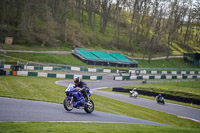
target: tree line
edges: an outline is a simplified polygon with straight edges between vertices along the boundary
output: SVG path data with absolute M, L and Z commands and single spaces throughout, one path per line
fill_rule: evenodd
M 192 0 L 0 0 L 0 7 L 1 10 L 0 15 L 0 35 L 1 43 L 6 35 L 14 36 L 18 43 L 27 43 L 32 42 L 41 43 L 42 46 L 49 45 L 53 45 L 58 46 L 60 41 L 69 43 L 79 47 L 88 41 L 84 42 L 83 29 L 87 26 L 95 34 L 90 38 L 96 38 L 95 33 L 99 32 L 104 36 L 106 36 L 108 24 L 111 23 L 113 26 L 113 36 L 111 42 L 105 42 L 109 45 L 113 45 L 120 48 L 126 47 L 133 53 L 137 51 L 138 47 L 142 49 L 143 57 L 149 57 L 150 61 L 153 55 L 153 54 L 165 51 L 167 56 L 169 56 L 172 48 L 177 48 L 174 44 L 179 45 L 187 49 L 195 50 L 196 47 L 199 47 L 200 41 L 200 2 Z M 121 37 L 126 35 L 126 41 Z M 91 39 L 90 42 L 95 41 Z

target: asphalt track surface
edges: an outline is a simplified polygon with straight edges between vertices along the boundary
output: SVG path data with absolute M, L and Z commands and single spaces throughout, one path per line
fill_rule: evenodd
M 83 109 L 74 109 L 70 112 L 66 111 L 63 106 L 62 104 L 52 103 L 48 102 L 36 101 L 19 99 L 9 98 L 0 97 L 0 122 L 11 121 L 17 122 L 32 121 L 38 121 L 59 122 L 84 122 L 111 123 L 130 123 L 139 124 L 158 125 L 169 126 L 169 125 L 153 122 L 136 118 L 118 115 L 102 112 L 94 110 L 94 112 L 90 114 L 86 113 Z M 88 82 L 91 86 L 93 91 L 97 88 L 102 81 L 88 81 Z M 65 81 L 59 81 L 55 83 L 65 86 L 69 86 L 67 85 L 72 81 L 63 80 Z M 103 81 L 107 80 L 105 78 Z M 106 77 L 109 78 L 109 76 Z M 65 98 L 64 96 L 63 99 Z
M 98 89 L 103 88 L 114 87 L 118 87 L 131 85 L 136 84 L 141 84 L 141 81 L 116 81 L 110 80 L 106 79 L 108 80 L 96 81 L 86 81 L 91 90 L 93 90 L 94 94 L 100 95 L 106 97 L 112 98 L 118 100 L 136 105 L 137 105 L 149 108 L 163 112 L 176 115 L 182 117 L 186 117 L 186 118 L 195 120 L 200 121 L 200 109 L 193 108 L 185 106 L 175 104 L 167 103 L 165 105 L 157 104 L 156 99 L 155 97 L 155 100 L 150 100 L 138 97 L 137 99 L 133 98 L 131 98 L 127 95 L 118 94 L 110 92 L 98 91 Z M 69 83 L 73 83 L 74 82 L 70 81 L 64 80 L 66 81 L 58 81 L 55 83 L 64 86 L 68 86 Z
M 70 112 L 65 110 L 62 104 L 51 103 L 47 102 L 36 101 L 16 99 L 10 98 L 4 98 L 0 97 L 0 121 L 39 121 L 62 122 L 84 122 L 121 123 L 149 124 L 150 125 L 164 125 L 166 124 L 157 123 L 130 117 L 123 116 L 106 113 L 97 111 L 95 111 L 91 114 L 87 114 L 83 109 L 74 109 Z M 167 103 L 164 105 L 160 105 L 156 103 L 156 101 L 139 98 L 135 99 L 131 98 L 127 95 L 118 94 L 109 92 L 97 91 L 101 88 L 114 87 L 118 87 L 131 85 L 136 84 L 141 84 L 141 81 L 116 81 L 112 80 L 113 74 L 103 74 L 104 77 L 103 80 L 95 81 L 86 81 L 91 90 L 96 94 L 129 103 L 145 107 L 180 116 L 187 117 L 191 119 L 200 120 L 200 110 L 198 109 Z M 69 83 L 73 83 L 73 81 L 66 80 L 62 80 L 55 83 L 67 87 Z
M 0 122 L 11 121 L 17 122 L 36 121 L 59 122 L 87 122 L 91 123 L 95 122 L 100 123 L 128 123 L 141 124 L 156 125 L 169 126 L 164 124 L 148 121 L 130 117 L 117 115 L 98 111 L 95 111 L 91 114 L 85 113 L 83 109 L 74 109 L 70 112 L 66 111 L 63 106 L 62 104 L 53 103 L 47 102 L 36 101 L 17 99 L 0 97 L 0 106 L 1 104 L 0 113 Z

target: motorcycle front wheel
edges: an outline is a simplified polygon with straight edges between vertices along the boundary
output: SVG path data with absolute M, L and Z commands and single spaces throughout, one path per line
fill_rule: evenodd
M 85 112 L 90 113 L 92 113 L 94 109 L 94 104 L 92 100 L 90 100 L 85 104 L 84 108 Z
M 71 99 L 67 98 L 65 98 L 64 101 L 63 106 L 64 104 L 64 107 L 67 111 L 71 111 L 73 108 L 73 102 L 71 102 Z

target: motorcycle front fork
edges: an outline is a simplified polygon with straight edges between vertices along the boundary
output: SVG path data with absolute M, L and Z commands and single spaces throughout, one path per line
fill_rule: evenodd
M 73 102 L 73 98 L 72 96 L 70 103 L 70 106 Z

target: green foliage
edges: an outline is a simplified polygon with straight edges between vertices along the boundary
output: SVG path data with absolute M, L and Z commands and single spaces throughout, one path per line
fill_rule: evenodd
M 4 42 L 4 36 L 14 36 L 14 43 L 20 45 L 29 43 L 33 44 L 34 43 L 51 45 L 56 46 L 60 46 L 61 43 L 65 42 L 65 44 L 70 45 L 69 48 L 76 47 L 99 48 L 113 50 L 122 50 L 132 52 L 135 54 L 143 54 L 145 48 L 152 44 L 149 41 L 153 35 L 160 34 L 155 32 L 154 26 L 159 18 L 155 17 L 151 24 L 149 24 L 151 17 L 147 15 L 149 13 L 143 14 L 142 12 L 146 12 L 144 5 L 148 6 L 148 4 L 155 4 L 154 1 L 148 2 L 141 5 L 141 14 L 133 19 L 133 36 L 132 44 L 129 44 L 130 30 L 131 18 L 133 14 L 122 9 L 119 18 L 119 42 L 115 41 L 117 40 L 115 36 L 116 28 L 115 26 L 116 22 L 116 14 L 115 10 L 118 8 L 114 3 L 112 6 L 106 29 L 104 34 L 100 32 L 102 21 L 101 14 L 103 13 L 101 2 L 98 6 L 96 1 L 92 8 L 92 25 L 88 24 L 89 19 L 88 14 L 88 9 L 90 5 L 86 3 L 81 3 L 70 0 L 68 1 L 42 1 L 40 2 L 32 0 L 25 0 L 15 1 L 5 0 L 0 2 L 1 11 L 0 16 L 1 24 L 0 29 L 1 32 L 0 41 Z M 186 30 L 187 23 L 184 21 L 173 35 L 172 44 L 170 47 L 170 54 L 182 54 L 182 52 L 196 52 L 200 50 L 197 36 L 199 31 L 198 23 L 195 21 L 190 23 L 190 31 L 185 42 L 183 41 Z M 159 29 L 163 31 L 162 39 L 156 43 L 153 49 L 147 49 L 156 54 L 166 52 L 168 28 L 162 27 L 167 21 L 167 19 L 162 19 Z M 171 21 L 168 25 L 173 23 L 175 15 L 182 13 L 173 14 Z M 181 2 L 177 7 L 177 12 L 182 9 Z M 133 0 L 133 3 L 123 3 L 126 4 L 135 5 Z M 147 28 L 151 28 L 149 32 L 147 32 Z M 189 6 L 186 6 L 186 13 L 187 11 Z M 95 47 L 97 43 L 100 47 Z M 140 21 L 143 16 L 143 20 L 141 23 Z M 195 13 L 192 15 L 197 15 L 199 13 Z M 177 45 L 174 49 L 174 43 Z M 68 21 L 66 27 L 66 19 Z M 163 48 L 161 50 L 158 46 Z M 169 10 L 173 10 L 170 7 Z M 182 18 L 180 16 L 176 18 Z M 139 31 L 137 36 L 137 30 Z M 123 6 L 123 4 L 119 6 Z

